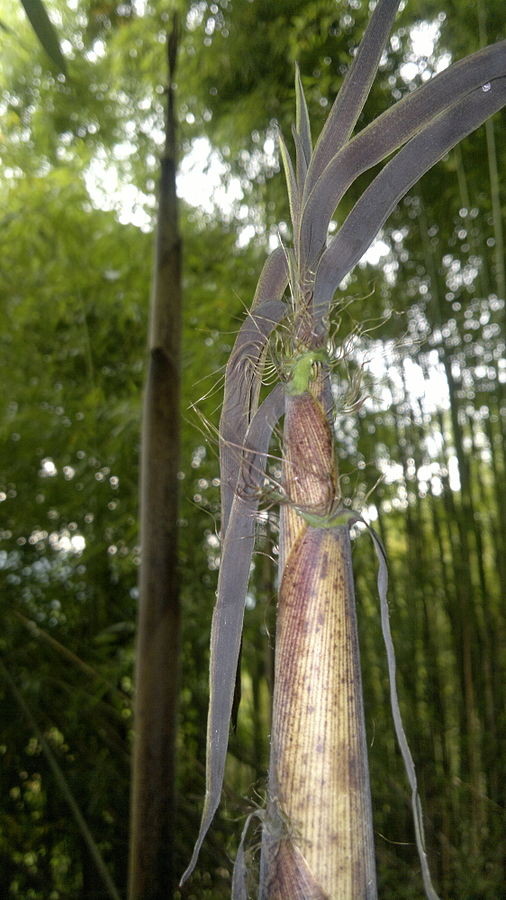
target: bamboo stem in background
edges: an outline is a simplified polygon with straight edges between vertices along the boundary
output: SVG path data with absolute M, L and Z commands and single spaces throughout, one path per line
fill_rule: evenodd
M 181 313 L 181 245 L 178 227 L 176 184 L 175 120 L 173 90 L 169 83 L 165 149 L 161 162 L 161 176 L 152 297 L 148 376 L 145 394 L 141 462 L 141 547 L 140 598 L 136 666 L 135 731 L 131 810 L 129 900 L 161 900 L 171 896 L 175 881 L 173 857 L 174 835 L 176 721 L 180 616 L 177 572 L 177 537 L 179 430 L 179 392 Z M 175 21 L 168 42 L 169 82 L 174 78 L 177 44 L 177 25 Z

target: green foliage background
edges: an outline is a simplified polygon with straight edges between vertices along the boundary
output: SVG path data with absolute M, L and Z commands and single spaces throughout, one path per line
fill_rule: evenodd
M 136 198 L 152 221 L 164 98 L 165 36 L 172 7 L 163 2 L 48 1 L 68 64 L 67 79 L 52 70 L 19 6 L 1 2 L 1 265 L 0 574 L 2 589 L 0 644 L 0 892 L 3 897 L 67 899 L 108 896 L 46 754 L 50 749 L 121 895 L 125 896 L 132 684 L 138 560 L 137 497 L 139 414 L 144 372 L 152 240 L 149 226 L 130 225 L 115 181 L 138 188 Z M 344 492 L 374 518 L 392 560 L 391 619 L 396 641 L 402 709 L 421 783 L 433 869 L 442 897 L 495 899 L 502 893 L 505 847 L 501 806 L 504 800 L 506 539 L 504 303 L 505 122 L 499 114 L 426 176 L 390 218 L 382 237 L 389 250 L 378 267 L 360 266 L 345 291 L 353 301 L 336 327 L 337 341 L 356 332 L 349 372 L 369 358 L 368 400 L 357 413 L 347 410 L 338 391 L 336 426 Z M 316 134 L 368 15 L 367 3 L 324 0 L 203 1 L 181 5 L 184 24 L 178 87 L 182 156 L 196 138 L 206 136 L 245 192 L 230 213 L 182 206 L 184 249 L 183 442 L 181 473 L 181 565 L 183 614 L 177 858 L 183 871 L 196 834 L 203 794 L 208 640 L 219 550 L 216 440 L 220 376 L 276 225 L 288 215 L 278 165 L 264 146 L 276 120 L 288 136 L 293 113 L 293 62 L 299 60 Z M 272 513 L 260 526 L 243 653 L 243 699 L 237 732 L 232 737 L 224 804 L 185 896 L 228 897 L 231 866 L 244 814 L 262 801 L 267 760 L 274 615 L 276 518 Z M 406 785 L 390 722 L 385 661 L 379 632 L 373 553 L 364 538 L 354 543 L 381 897 L 421 897 Z M 409 0 L 397 21 L 392 44 L 362 118 L 365 123 L 408 88 L 399 73 L 415 22 L 440 19 L 439 51 L 459 57 L 504 36 L 505 14 L 500 0 L 458 3 Z M 102 204 L 90 196 L 89 184 L 98 163 L 109 168 Z M 412 392 L 413 367 L 428 377 L 439 372 L 436 393 Z M 248 223 L 257 234 L 245 248 L 238 245 L 237 233 Z M 380 473 L 387 476 L 367 498 Z

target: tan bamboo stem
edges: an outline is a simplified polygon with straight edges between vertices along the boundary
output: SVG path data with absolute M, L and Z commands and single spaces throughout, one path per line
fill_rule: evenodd
M 294 508 L 287 507 L 282 516 L 281 555 L 283 567 L 279 595 L 268 811 L 263 843 L 260 896 L 274 900 L 305 898 L 376 898 L 374 847 L 350 542 L 347 528 L 312 528 Z M 331 432 L 320 404 L 308 391 L 298 397 L 288 397 L 285 421 L 285 486 L 293 504 L 327 516 L 335 494 L 337 476 Z

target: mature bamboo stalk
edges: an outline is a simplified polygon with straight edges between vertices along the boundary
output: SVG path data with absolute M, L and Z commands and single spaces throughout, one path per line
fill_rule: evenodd
M 376 898 L 374 848 L 365 729 L 349 533 L 346 527 L 311 527 L 293 507 L 287 507 L 282 515 L 281 556 L 283 563 L 276 636 L 276 661 L 268 808 L 263 840 L 260 896 L 267 898 Z M 287 398 L 284 439 L 285 487 L 293 504 L 324 516 L 333 502 L 337 477 L 331 433 L 323 408 L 313 394 L 307 392 Z
M 161 163 L 161 176 L 152 299 L 148 378 L 145 392 L 142 443 L 141 495 L 141 541 L 140 598 L 136 666 L 135 731 L 131 809 L 129 900 L 162 900 L 171 895 L 175 879 L 173 860 L 174 832 L 174 782 L 180 611 L 177 572 L 177 532 L 179 433 L 178 429 L 181 292 L 181 251 L 178 223 L 175 178 L 175 120 L 172 89 L 169 85 L 165 151 Z M 173 78 L 176 56 L 177 29 L 175 23 L 168 45 L 169 77 Z

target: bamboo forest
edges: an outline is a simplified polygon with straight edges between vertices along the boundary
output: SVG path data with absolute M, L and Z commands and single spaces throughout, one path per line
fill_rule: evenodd
M 0 0 L 1 385 L 0 441 L 0 897 L 28 900 L 212 898 L 499 900 L 506 884 L 505 786 L 506 782 L 506 118 L 506 9 L 500 0 Z M 331 552 L 335 582 L 346 583 L 346 620 L 332 617 L 327 645 L 314 643 L 301 707 L 322 706 L 314 751 L 291 759 L 300 715 L 284 701 L 307 642 L 306 600 L 322 586 Z M 344 686 L 340 723 L 330 725 L 332 682 L 317 682 L 328 649 L 348 642 L 355 656 L 332 677 Z M 293 783 L 314 776 L 308 795 L 318 808 L 319 836 L 307 837 Z M 359 755 L 320 764 L 324 746 L 334 756 L 326 726 Z M 341 790 L 350 795 L 368 822 L 349 826 Z M 342 831 L 326 824 L 327 800 Z M 321 562 L 310 576 L 312 551 Z

